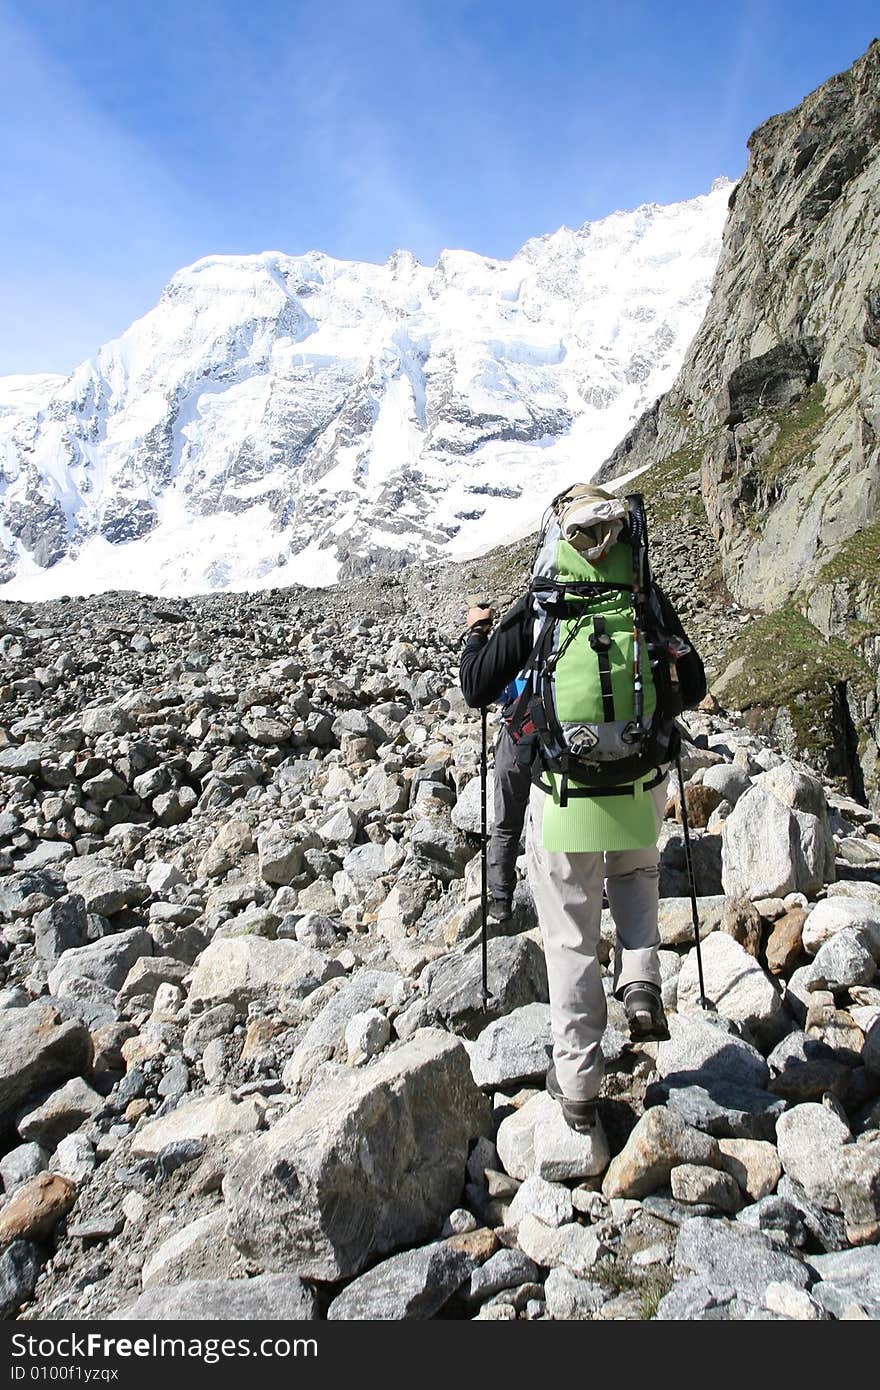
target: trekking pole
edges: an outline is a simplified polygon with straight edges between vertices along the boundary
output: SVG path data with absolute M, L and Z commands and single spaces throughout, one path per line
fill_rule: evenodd
M 481 709 L 481 758 L 480 771 L 481 793 L 481 941 L 482 963 L 482 1000 L 484 1013 L 488 1006 L 488 961 L 487 957 L 488 927 L 487 854 L 487 727 L 487 709 L 484 705 Z
M 705 1010 L 712 1007 L 711 1002 L 706 998 L 702 962 L 699 917 L 696 895 L 684 782 L 680 754 L 678 752 L 675 759 L 678 778 L 687 870 L 689 882 L 700 994 L 700 1005 Z

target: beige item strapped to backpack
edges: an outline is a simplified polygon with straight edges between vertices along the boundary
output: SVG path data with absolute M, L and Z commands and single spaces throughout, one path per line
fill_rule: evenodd
M 601 561 L 617 540 L 627 520 L 628 510 L 625 502 L 600 488 L 587 485 L 575 485 L 554 500 L 553 507 L 563 538 L 590 563 Z

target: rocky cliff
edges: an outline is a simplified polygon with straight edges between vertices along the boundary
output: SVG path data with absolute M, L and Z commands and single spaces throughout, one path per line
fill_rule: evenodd
M 847 776 L 854 792 L 878 796 L 878 695 L 880 656 L 880 217 L 880 45 L 876 40 L 851 69 L 831 79 L 793 110 L 768 120 L 750 137 L 748 171 L 730 195 L 730 212 L 708 311 L 673 388 L 647 412 L 606 462 L 601 477 L 650 466 L 641 483 L 647 493 L 673 489 L 692 520 L 695 512 L 718 548 L 718 578 L 755 617 L 730 646 L 727 669 L 716 684 L 717 695 L 835 774 Z

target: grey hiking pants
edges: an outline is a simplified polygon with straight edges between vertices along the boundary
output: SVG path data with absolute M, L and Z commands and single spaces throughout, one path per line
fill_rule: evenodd
M 607 1008 L 597 951 L 600 936 L 603 882 L 616 929 L 614 985 L 616 993 L 635 981 L 661 982 L 657 952 L 659 944 L 658 909 L 659 856 L 656 844 L 648 848 L 613 852 L 550 852 L 543 848 L 541 829 L 546 794 L 535 786 L 531 792 L 527 850 L 528 879 L 539 916 L 547 966 L 556 1076 L 563 1094 L 573 1100 L 589 1100 L 597 1095 L 603 1075 L 601 1040 L 607 1021 Z M 665 779 L 652 793 L 659 834 L 666 795 Z
M 534 738 L 518 744 L 510 737 L 506 724 L 502 723 L 494 748 L 494 822 L 488 854 L 487 879 L 489 893 L 494 898 L 512 898 L 516 880 L 515 867 L 531 791 L 531 767 L 536 746 Z M 522 760 L 517 757 L 518 750 L 523 754 Z

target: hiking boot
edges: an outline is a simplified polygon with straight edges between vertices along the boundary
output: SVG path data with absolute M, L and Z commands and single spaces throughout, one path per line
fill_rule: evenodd
M 556 1077 L 555 1067 L 552 1063 L 546 1075 L 546 1091 L 554 1099 L 560 1102 L 563 1117 L 570 1128 L 579 1134 L 592 1134 L 598 1122 L 598 1114 L 595 1100 L 581 1101 L 569 1100 L 563 1095 Z
M 662 1041 L 668 1040 L 670 1036 L 660 988 L 650 982 L 634 982 L 624 988 L 622 1000 L 629 1024 L 631 1040 L 635 1042 Z
M 498 921 L 505 921 L 510 919 L 512 915 L 512 902 L 511 898 L 493 897 L 490 909 L 490 914 Z

